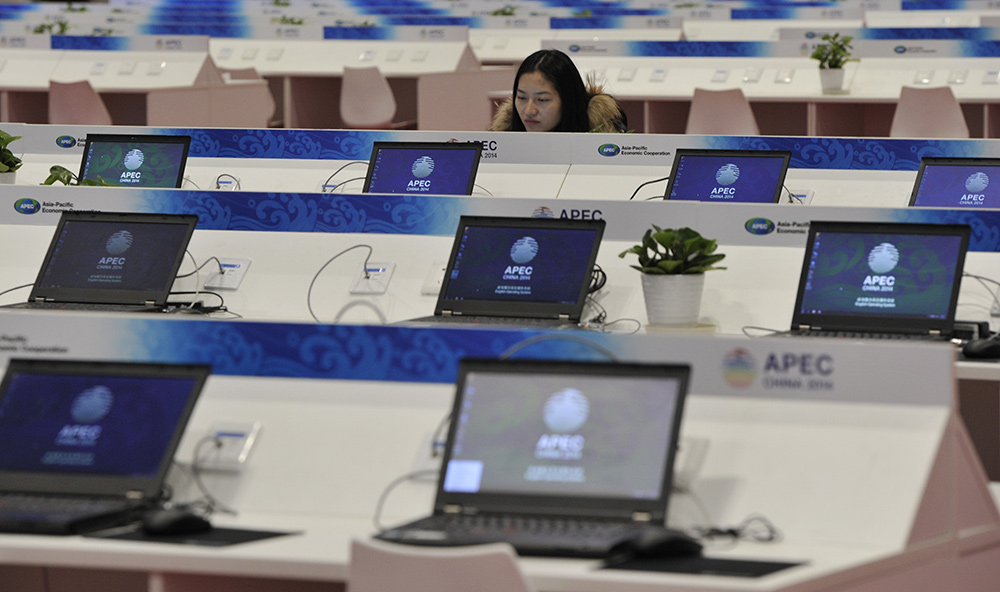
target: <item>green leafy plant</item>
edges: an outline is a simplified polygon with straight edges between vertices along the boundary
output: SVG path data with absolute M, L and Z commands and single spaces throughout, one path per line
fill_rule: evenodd
M 725 258 L 724 254 L 716 253 L 717 240 L 705 238 L 695 230 L 685 227 L 677 229 L 666 229 L 654 225 L 644 233 L 641 244 L 635 245 L 619 254 L 622 259 L 629 254 L 638 255 L 638 265 L 631 266 L 644 274 L 699 274 L 711 270 L 726 268 L 714 265 Z
M 818 45 L 813 52 L 810 57 L 818 61 L 820 69 L 838 69 L 842 68 L 846 62 L 851 61 L 852 52 L 853 48 L 851 44 L 853 37 L 848 35 L 842 36 L 838 33 L 824 34 L 821 38 L 825 43 Z
M 49 171 L 49 176 L 40 185 L 53 185 L 56 181 L 68 186 L 76 185 L 85 186 L 115 186 L 107 182 L 102 178 L 98 176 L 97 180 L 91 179 L 78 179 L 76 175 L 64 167 L 59 165 L 53 165 Z
M 9 144 L 21 138 L 23 136 L 12 136 L 4 131 L 0 131 L 0 172 L 13 172 L 20 168 L 22 164 L 22 160 L 13 153 L 9 148 Z
M 516 11 L 516 7 L 508 5 L 504 6 L 504 7 L 493 10 L 490 14 L 492 16 L 514 16 Z

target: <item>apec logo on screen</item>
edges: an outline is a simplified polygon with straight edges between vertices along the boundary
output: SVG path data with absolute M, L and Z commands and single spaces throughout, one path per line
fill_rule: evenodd
M 740 173 L 740 168 L 734 163 L 728 163 L 719 168 L 715 175 L 716 181 L 722 186 L 714 188 L 711 192 L 711 198 L 721 198 L 725 199 L 734 197 L 736 193 L 736 188 L 731 186 L 739 179 Z
M 966 179 L 965 184 L 966 189 L 969 193 L 963 194 L 960 200 L 960 205 L 982 205 L 985 201 L 985 195 L 983 192 L 989 184 L 989 177 L 985 173 L 980 171 L 972 174 Z
M 98 385 L 85 390 L 74 399 L 70 411 L 74 423 L 63 425 L 55 439 L 55 444 L 62 447 L 83 448 L 91 448 L 96 446 L 102 433 L 102 427 L 96 423 L 108 415 L 115 401 L 112 391 L 106 386 Z M 75 452 L 51 450 L 42 455 L 41 463 L 49 465 L 76 466 L 88 466 L 93 464 L 94 454 L 87 452 Z
M 105 246 L 106 250 L 109 255 L 101 258 L 98 263 L 98 269 L 122 269 L 127 260 L 123 255 L 131 246 L 133 242 L 133 236 L 128 230 L 121 230 L 111 235 L 108 239 Z
M 579 389 L 567 388 L 550 395 L 543 408 L 543 420 L 549 432 L 541 435 L 535 446 L 534 457 L 539 460 L 576 461 L 582 460 L 585 442 L 584 436 L 576 432 L 581 429 L 589 417 L 590 405 L 588 399 Z M 524 477 L 527 481 L 573 482 L 585 482 L 585 475 L 583 467 L 574 465 L 556 465 L 546 464 L 527 467 Z
M 503 276 L 503 280 L 526 281 L 530 280 L 533 272 L 533 267 L 527 264 L 531 262 L 537 255 L 539 250 L 539 244 L 535 239 L 529 236 L 525 236 L 515 242 L 512 246 L 510 252 L 510 256 L 512 260 L 516 265 L 508 265 Z
M 120 177 L 119 182 L 123 184 L 137 184 L 141 182 L 141 171 L 138 170 L 145 161 L 145 157 L 142 151 L 136 148 L 127 152 L 124 158 L 123 163 L 127 170 L 123 171 Z
M 433 173 L 435 166 L 434 160 L 429 156 L 421 156 L 414 161 L 411 167 L 411 171 L 415 178 L 409 181 L 406 187 L 406 191 L 411 192 L 429 192 L 431 189 L 431 180 L 426 178 Z

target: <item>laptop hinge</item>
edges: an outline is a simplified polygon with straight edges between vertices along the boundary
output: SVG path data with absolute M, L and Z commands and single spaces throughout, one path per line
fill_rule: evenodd
M 136 490 L 131 490 L 125 493 L 126 499 L 131 500 L 141 500 L 145 497 L 142 491 Z
M 459 514 L 463 513 L 463 506 L 456 504 L 447 504 L 443 506 L 443 512 L 446 514 Z
M 43 303 L 46 302 L 46 298 L 41 296 L 35 298 L 35 302 Z
M 633 522 L 651 522 L 653 516 L 648 512 L 635 511 L 637 512 L 633 512 L 631 518 Z
M 450 310 L 442 310 L 441 314 L 443 315 L 441 316 L 450 316 L 459 314 L 461 313 L 454 313 L 454 311 Z
M 940 330 L 932 329 L 930 331 L 929 329 L 929 334 L 935 336 L 939 336 L 941 335 L 941 331 Z
M 569 315 L 565 313 L 562 313 L 558 315 L 558 319 L 564 321 L 568 321 L 570 317 L 569 316 Z
M 156 306 L 156 302 L 154 301 L 145 301 L 145 306 L 150 307 L 152 307 Z
M 807 331 L 811 329 L 812 328 L 810 325 L 806 324 L 802 324 L 798 326 L 795 329 Z

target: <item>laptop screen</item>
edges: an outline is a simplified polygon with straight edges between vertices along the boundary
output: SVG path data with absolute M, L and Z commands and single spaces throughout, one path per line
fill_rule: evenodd
M 66 302 L 93 302 L 131 304 L 164 303 L 171 288 L 198 219 L 196 215 L 143 214 L 87 212 L 63 212 L 32 291 L 31 300 L 41 299 Z
M 65 484 L 74 476 L 93 477 L 83 482 L 94 485 L 116 481 L 134 485 L 159 480 L 171 462 L 178 442 L 209 371 L 208 366 L 33 360 L 11 360 L 0 388 L 0 475 L 5 489 L 12 489 L 12 481 L 36 487 L 58 483 Z M 84 493 L 72 489 L 63 492 Z
M 1000 158 L 961 158 L 923 157 L 921 162 L 910 198 L 909 206 L 956 208 L 972 207 L 1000 208 Z
M 895 330 L 920 333 L 932 331 L 951 332 L 970 231 L 966 225 L 813 222 L 810 229 L 794 316 L 794 326 L 807 325 L 823 329 L 876 330 Z
M 363 192 L 368 193 L 388 193 L 454 195 L 470 195 L 473 189 L 482 149 L 482 142 L 459 143 L 455 142 L 374 142 Z
M 183 176 L 191 140 L 190 136 L 168 135 L 87 134 L 80 171 L 78 178 L 95 180 L 102 179 L 109 184 L 132 187 L 180 188 L 183 181 Z
M 665 199 L 717 202 L 762 203 L 775 203 L 779 201 L 791 155 L 790 151 L 744 150 L 709 150 L 677 149 L 675 154 Z
M 571 319 L 578 318 L 583 306 L 604 227 L 603 221 L 577 221 L 552 219 L 484 217 L 462 216 L 438 300 L 438 314 L 442 310 L 458 311 L 463 314 L 506 314 L 537 317 L 568 315 Z
M 476 503 L 467 498 L 463 502 L 481 508 L 507 500 L 529 500 L 540 505 L 559 504 L 570 508 L 596 504 L 594 500 L 614 500 L 635 511 L 647 503 L 663 504 L 656 512 L 662 517 L 672 478 L 672 469 L 689 370 L 685 366 L 527 360 L 463 360 L 460 367 L 452 429 L 445 454 L 441 496 L 452 497 L 475 496 Z

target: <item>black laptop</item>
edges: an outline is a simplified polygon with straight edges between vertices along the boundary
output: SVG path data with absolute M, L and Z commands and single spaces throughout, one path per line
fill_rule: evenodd
M 672 200 L 688 200 L 725 203 L 777 203 L 780 199 L 792 152 L 781 150 L 730 150 L 708 149 L 677 149 L 675 153 L 665 198 Z
M 202 365 L 27 359 L 11 359 L 0 386 L 0 531 L 45 534 L 70 534 L 125 524 L 161 496 L 165 478 L 186 425 L 211 368 Z
M 983 208 L 1000 208 L 1000 158 L 923 157 L 921 161 L 908 206 L 951 208 L 978 207 Z
M 812 221 L 810 226 L 792 321 L 792 334 L 827 336 L 836 335 L 946 339 L 952 335 L 960 285 L 971 229 L 967 225 Z
M 374 142 L 363 189 L 364 193 L 390 193 L 440 195 L 468 195 L 472 194 L 483 146 L 482 142 Z
M 580 320 L 591 284 L 594 267 L 605 225 L 604 220 L 577 220 L 544 218 L 461 216 L 433 316 L 410 320 L 405 323 L 444 322 L 507 324 L 576 325 Z
M 464 359 L 460 363 L 448 437 L 432 517 L 385 530 L 376 538 L 415 545 L 449 546 L 501 541 L 511 543 L 521 555 L 604 557 L 615 546 L 651 526 L 664 526 L 672 483 L 674 459 L 690 371 L 685 365 L 495 359 Z
M 191 141 L 191 136 L 181 135 L 87 134 L 78 179 L 102 180 L 111 185 L 131 187 L 155 188 L 177 188 L 181 187 Z
M 138 312 L 154 312 L 163 310 L 198 219 L 197 215 L 69 211 L 62 214 L 27 302 L 6 306 L 20 308 L 65 309 Z

